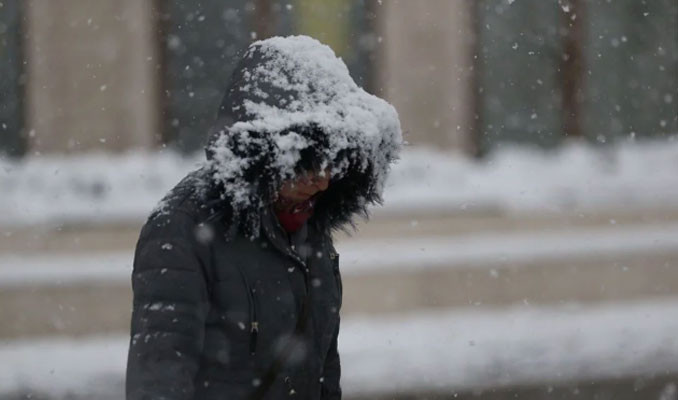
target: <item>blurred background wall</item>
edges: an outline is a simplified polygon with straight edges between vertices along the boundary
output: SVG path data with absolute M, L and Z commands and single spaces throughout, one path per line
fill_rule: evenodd
M 21 12 L 25 13 L 23 52 L 25 56 L 23 73 L 25 77 L 24 101 L 25 125 L 23 131 L 30 150 L 43 153 L 56 152 L 82 152 L 98 148 L 119 151 L 135 147 L 149 148 L 158 141 L 159 104 L 156 70 L 159 61 L 152 3 L 132 0 L 107 2 L 57 1 L 32 0 L 18 3 L 22 5 Z
M 551 148 L 572 137 L 603 144 L 627 137 L 662 137 L 678 130 L 677 8 L 676 1 L 610 2 L 605 0 L 429 1 L 425 5 L 410 1 L 333 0 L 325 2 L 299 1 L 105 1 L 93 3 L 76 0 L 5 0 L 0 8 L 2 67 L 1 148 L 4 153 L 18 156 L 33 152 L 78 152 L 96 149 L 119 151 L 135 147 L 170 146 L 186 153 L 200 149 L 238 55 L 254 40 L 273 35 L 309 34 L 330 45 L 346 62 L 356 80 L 369 91 L 386 97 L 398 108 L 409 143 L 427 144 L 479 154 L 504 143 L 530 143 Z

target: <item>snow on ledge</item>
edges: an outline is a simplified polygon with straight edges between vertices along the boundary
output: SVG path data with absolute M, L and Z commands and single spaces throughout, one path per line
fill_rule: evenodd
M 440 211 L 491 210 L 510 213 L 551 213 L 604 209 L 675 207 L 678 194 L 678 139 L 659 142 L 625 142 L 612 147 L 596 148 L 580 144 L 572 144 L 551 152 L 522 147 L 505 147 L 481 162 L 460 154 L 413 147 L 407 148 L 394 168 L 385 188 L 385 207 L 374 211 L 388 213 L 402 213 L 431 210 Z M 98 154 L 30 157 L 17 162 L 0 158 L 0 226 L 7 226 L 80 222 L 92 223 L 143 219 L 170 188 L 174 186 L 185 174 L 199 166 L 203 156 L 183 157 L 170 152 L 147 153 L 132 152 L 122 155 Z

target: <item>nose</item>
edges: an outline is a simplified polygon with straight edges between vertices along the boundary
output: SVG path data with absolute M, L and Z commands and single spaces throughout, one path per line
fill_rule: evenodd
M 320 191 L 324 191 L 328 188 L 330 177 L 329 179 L 329 174 L 326 173 L 322 176 L 320 176 L 316 177 L 315 181 L 315 185 L 319 192 Z

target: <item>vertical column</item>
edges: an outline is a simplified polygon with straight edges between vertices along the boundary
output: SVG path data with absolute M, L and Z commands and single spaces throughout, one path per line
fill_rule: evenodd
M 157 53 L 152 1 L 124 0 L 26 0 L 25 5 L 26 23 L 27 92 L 28 122 L 31 151 L 44 152 L 77 152 L 98 149 L 119 151 L 134 147 L 150 147 L 155 143 L 158 126 L 157 75 Z
M 381 53 L 377 69 L 383 93 L 399 112 L 406 140 L 415 145 L 424 144 L 472 151 L 473 109 L 472 85 L 473 61 L 473 30 L 472 1 L 429 0 L 424 2 L 401 0 L 389 0 L 381 3 L 377 10 L 379 39 L 381 43 Z

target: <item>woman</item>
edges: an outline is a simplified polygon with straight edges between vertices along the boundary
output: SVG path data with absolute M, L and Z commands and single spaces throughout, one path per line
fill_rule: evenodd
M 356 86 L 343 63 L 329 48 L 306 36 L 273 38 L 253 43 L 237 66 L 209 139 L 206 164 L 186 177 L 161 202 L 143 227 L 136 249 L 133 276 L 134 303 L 126 382 L 128 399 L 253 399 L 257 398 L 341 399 L 339 354 L 337 348 L 342 290 L 338 256 L 332 244 L 331 232 L 350 224 L 358 213 L 367 216 L 367 205 L 379 202 L 389 166 L 396 159 L 402 142 L 398 116 L 391 105 Z

